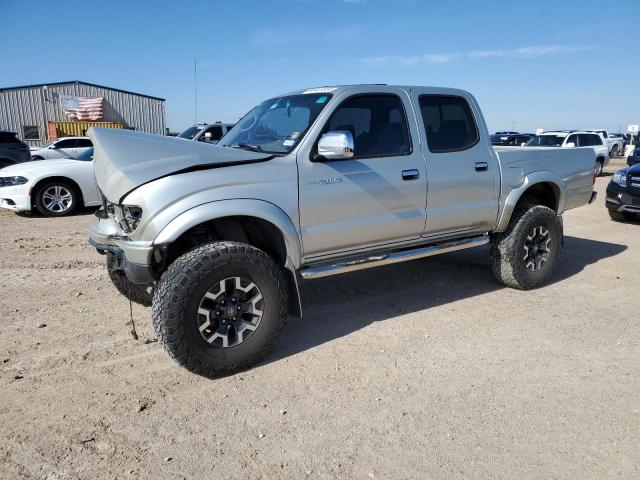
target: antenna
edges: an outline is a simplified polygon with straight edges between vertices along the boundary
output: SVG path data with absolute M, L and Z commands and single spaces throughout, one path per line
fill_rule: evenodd
M 194 125 L 197 125 L 197 60 L 194 59 Z

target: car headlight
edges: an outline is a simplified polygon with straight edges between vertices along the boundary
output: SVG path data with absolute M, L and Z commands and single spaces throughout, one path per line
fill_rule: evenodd
M 110 218 L 115 220 L 125 234 L 132 234 L 138 226 L 143 214 L 142 208 L 130 205 L 120 205 L 109 202 L 105 200 L 102 207 L 97 214 L 100 218 Z
M 613 176 L 612 181 L 617 184 L 621 186 L 626 187 L 627 181 L 627 172 L 624 170 L 623 170 L 616 172 Z
M 121 226 L 126 233 L 132 233 L 137 227 L 142 217 L 142 209 L 137 206 L 122 205 L 123 219 L 126 226 L 121 224 Z
M 13 186 L 22 185 L 27 183 L 28 179 L 22 176 L 11 176 L 7 177 L 0 177 L 0 187 Z

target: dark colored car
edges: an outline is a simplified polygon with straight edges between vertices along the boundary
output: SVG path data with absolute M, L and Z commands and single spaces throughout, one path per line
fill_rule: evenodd
M 534 136 L 533 134 L 506 134 L 496 133 L 490 137 L 491 144 L 495 146 L 520 146 Z
M 606 206 L 612 219 L 616 221 L 632 221 L 640 218 L 640 164 L 622 169 L 615 173 L 607 187 L 606 192 Z
M 30 150 L 27 144 L 18 139 L 15 132 L 5 131 L 0 131 L 0 169 L 10 165 L 26 162 L 31 160 Z
M 632 166 L 638 164 L 640 164 L 640 147 L 636 147 L 631 155 L 627 157 L 627 165 Z

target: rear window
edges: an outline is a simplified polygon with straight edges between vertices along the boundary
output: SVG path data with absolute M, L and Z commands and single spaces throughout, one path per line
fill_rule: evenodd
M 426 133 L 429 150 L 433 153 L 440 153 L 460 151 L 470 148 L 478 142 L 479 137 L 474 118 L 468 103 L 464 98 L 455 96 L 433 95 L 421 95 L 419 99 L 420 107 Z
M 558 147 L 562 145 L 566 137 L 557 135 L 539 135 L 532 138 L 527 142 L 527 146 L 534 147 L 540 146 L 545 147 Z

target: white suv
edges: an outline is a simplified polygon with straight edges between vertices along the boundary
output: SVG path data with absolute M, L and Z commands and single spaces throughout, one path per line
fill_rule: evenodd
M 592 132 L 600 134 L 604 138 L 605 144 L 608 146 L 610 158 L 618 155 L 622 155 L 624 151 L 624 140 L 621 134 L 610 134 L 607 130 L 601 129 L 587 129 L 586 132 Z
M 32 160 L 38 160 L 68 158 L 76 158 L 80 155 L 84 154 L 86 151 L 93 147 L 91 140 L 87 137 L 64 137 L 51 142 L 41 147 L 31 147 L 31 154 Z
M 545 132 L 535 136 L 528 141 L 526 147 L 564 147 L 568 148 L 577 147 L 590 147 L 594 149 L 596 156 L 595 175 L 601 175 L 604 167 L 609 161 L 609 147 L 603 137 L 599 132 L 582 131 L 557 131 L 553 132 Z

